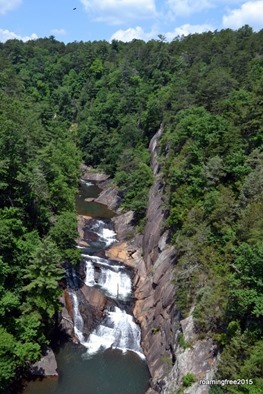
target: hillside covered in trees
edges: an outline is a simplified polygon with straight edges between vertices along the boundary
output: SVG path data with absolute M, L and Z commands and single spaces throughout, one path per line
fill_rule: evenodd
M 254 385 L 213 387 L 215 393 L 234 392 L 256 394 L 263 391 L 262 365 L 263 359 L 262 321 L 263 309 L 263 242 L 263 111 L 263 31 L 256 33 L 247 25 L 237 31 L 227 30 L 178 37 L 168 44 L 163 36 L 146 43 L 138 39 L 126 44 L 118 41 L 78 42 L 65 44 L 52 37 L 28 41 L 10 40 L 0 46 L 0 314 L 0 390 L 4 391 L 8 384 L 28 367 L 28 363 L 38 359 L 44 346 L 48 341 L 59 305 L 59 282 L 63 275 L 62 263 L 66 261 L 76 264 L 80 257 L 74 246 L 76 230 L 75 196 L 77 192 L 80 162 L 97 167 L 110 174 L 120 188 L 123 208 L 134 210 L 138 231 L 142 230 L 149 189 L 153 178 L 149 164 L 148 142 L 162 124 L 164 129 L 159 160 L 162 166 L 166 197 L 167 226 L 171 234 L 171 241 L 175 246 L 177 262 L 174 275 L 174 284 L 177 288 L 177 303 L 184 317 L 194 305 L 194 323 L 200 337 L 210 336 L 220 345 L 221 354 L 217 375 L 219 379 L 254 378 Z

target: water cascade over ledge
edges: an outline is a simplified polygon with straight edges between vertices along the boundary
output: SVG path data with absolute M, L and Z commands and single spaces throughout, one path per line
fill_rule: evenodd
M 80 194 L 77 198 L 77 211 L 85 217 L 82 239 L 87 246 L 79 246 L 83 258 L 80 270 L 69 266 L 66 270 L 67 293 L 71 304 L 71 311 L 74 329 L 74 335 L 79 344 L 67 342 L 59 348 L 56 356 L 58 364 L 59 380 L 44 379 L 30 382 L 23 394 L 70 394 L 74 393 L 83 394 L 144 394 L 149 386 L 149 371 L 140 344 L 141 336 L 140 329 L 130 312 L 133 308 L 132 281 L 132 270 L 120 262 L 105 258 L 104 250 L 117 241 L 116 236 L 110 218 L 114 215 L 105 205 L 94 202 L 85 202 L 85 199 L 94 198 L 99 192 L 98 188 L 93 182 L 81 181 Z M 89 312 L 89 294 L 103 300 L 104 308 L 100 313 L 101 319 L 93 320 L 93 314 Z M 94 326 L 90 330 L 90 323 Z
M 98 352 L 107 349 L 118 349 L 124 352 L 131 351 L 137 353 L 140 357 L 144 358 L 140 343 L 141 336 L 139 327 L 135 322 L 132 315 L 128 314 L 125 309 L 125 304 L 120 303 L 110 308 L 110 310 L 105 310 L 105 317 L 99 326 L 85 339 L 83 333 L 84 324 L 79 309 L 77 295 L 75 291 L 69 291 L 73 301 L 74 319 L 74 331 L 80 342 L 83 346 L 87 348 L 87 356 L 91 356 Z M 91 255 L 83 253 L 82 257 L 84 261 L 86 274 L 84 281 L 85 285 L 91 287 L 96 287 L 112 300 L 126 301 L 132 298 L 132 285 L 131 278 L 126 267 L 119 262 L 100 257 L 95 254 Z M 93 220 L 89 227 L 89 231 L 97 235 L 95 239 L 95 245 L 98 241 L 104 243 L 106 248 L 116 241 L 116 235 L 114 231 L 106 226 L 110 226 L 102 220 Z M 89 239 L 89 243 L 93 246 L 91 241 Z

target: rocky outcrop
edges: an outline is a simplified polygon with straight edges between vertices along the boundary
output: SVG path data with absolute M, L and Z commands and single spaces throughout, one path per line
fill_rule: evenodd
M 162 127 L 152 139 L 150 144 L 151 156 L 151 164 L 155 177 L 155 181 L 149 192 L 149 200 L 145 228 L 142 240 L 142 252 L 143 258 L 139 258 L 138 252 L 132 256 L 135 261 L 136 274 L 134 280 L 136 302 L 134 310 L 134 315 L 140 324 L 142 332 L 142 345 L 151 375 L 151 387 L 146 394 L 161 393 L 170 393 L 182 389 L 183 377 L 188 373 L 193 373 L 197 382 L 183 391 L 186 393 L 208 394 L 208 386 L 199 385 L 198 380 L 212 377 L 215 369 L 216 361 L 215 350 L 211 339 L 199 340 L 194 331 L 193 319 L 191 313 L 188 318 L 180 321 L 180 313 L 176 304 L 176 289 L 174 283 L 174 267 L 176 263 L 176 255 L 174 249 L 169 243 L 169 231 L 164 231 L 164 224 L 166 215 L 161 170 L 158 160 L 158 141 L 162 132 Z M 179 332 L 183 333 L 186 343 L 190 345 L 184 349 L 178 344 L 178 336 Z
M 96 289 L 89 288 L 84 284 L 76 293 L 78 298 L 79 306 L 79 310 L 83 319 L 84 326 L 83 329 L 83 335 L 87 338 L 93 330 L 97 327 L 101 320 L 103 313 L 104 307 L 106 303 L 106 297 L 102 294 Z
M 103 316 L 103 313 L 107 300 L 106 296 L 97 289 L 89 287 L 83 284 L 81 288 L 76 291 L 79 303 L 79 309 L 83 318 L 84 323 L 83 334 L 87 337 L 91 332 L 100 322 Z M 63 295 L 60 300 L 62 305 L 62 310 L 60 314 L 60 331 L 70 338 L 74 342 L 78 342 L 78 338 L 76 338 L 74 331 L 74 322 L 73 324 L 74 315 L 72 297 L 66 288 Z
M 85 285 L 80 288 L 80 290 L 91 308 L 92 308 L 93 312 L 93 316 L 96 320 L 100 320 L 103 314 L 103 313 L 107 300 L 106 296 L 100 291 L 97 289 L 93 287 L 89 287 Z
M 111 180 L 106 180 L 106 181 L 98 183 L 99 187 L 101 187 L 102 191 L 99 196 L 95 201 L 102 204 L 107 205 L 108 209 L 115 211 L 119 208 L 121 202 L 121 198 L 119 195 L 119 191 L 116 185 L 113 184 Z
M 30 374 L 33 376 L 39 376 L 43 377 L 58 376 L 57 369 L 57 364 L 55 356 L 53 352 L 50 348 L 47 348 L 46 352 L 40 360 L 32 365 L 30 369 Z
M 62 297 L 60 297 L 60 300 L 62 308 L 60 313 L 59 326 L 60 331 L 67 337 L 72 338 L 74 337 L 73 313 L 73 309 L 71 301 L 68 294 L 67 290 L 65 289 Z
M 124 213 L 120 214 L 112 219 L 116 231 L 118 235 L 118 240 L 121 241 L 129 241 L 129 243 L 134 243 L 135 234 L 136 234 L 135 230 L 132 224 L 134 216 L 134 213 L 131 211 L 129 211 Z
M 104 174 L 106 173 L 98 172 L 91 167 L 85 166 L 87 165 L 82 164 L 80 168 L 81 176 L 82 179 L 91 181 L 100 182 L 107 180 L 109 177 L 109 175 Z
M 77 224 L 78 228 L 78 232 L 79 236 L 77 240 L 76 241 L 77 245 L 80 246 L 84 247 L 88 246 L 88 244 L 86 240 L 83 238 L 85 237 L 84 228 L 85 227 L 87 222 L 91 219 L 92 219 L 90 216 L 78 215 L 78 220 Z
M 136 251 L 133 249 L 129 248 L 129 246 L 127 242 L 123 242 L 118 244 L 113 245 L 110 249 L 106 250 L 105 254 L 107 258 L 119 261 L 130 267 L 134 268 L 135 266 L 135 261 L 133 257 L 133 255 Z
M 183 392 L 189 394 L 207 394 L 209 391 L 209 385 L 200 385 L 198 381 L 213 378 L 215 367 L 216 369 L 217 355 L 216 357 L 217 350 L 214 345 L 212 340 L 208 338 L 203 340 L 199 340 L 194 330 L 193 317 L 191 313 L 190 316 L 181 321 L 181 326 L 185 344 L 185 348 L 184 349 L 177 343 L 175 354 L 176 361 L 174 366 L 170 373 L 165 378 L 165 386 L 164 393 L 170 394 L 169 393 L 177 391 L 182 385 L 183 377 L 189 373 L 193 374 L 196 381 Z

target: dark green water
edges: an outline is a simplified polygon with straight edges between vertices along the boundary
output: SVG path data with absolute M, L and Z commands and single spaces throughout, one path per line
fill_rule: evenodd
M 38 379 L 28 382 L 23 394 L 144 394 L 150 385 L 148 383 L 150 378 L 149 371 L 146 362 L 139 357 L 136 353 L 130 351 L 124 354 L 119 350 L 114 350 L 110 349 L 100 352 L 89 358 L 85 357 L 86 353 L 85 347 L 69 342 L 60 347 L 56 354 L 59 378 L 52 378 Z M 101 191 L 97 186 L 93 185 L 92 187 L 82 182 L 79 195 L 76 200 L 77 210 L 79 214 L 102 218 L 112 218 L 115 214 L 102 204 L 85 202 L 84 198 L 96 198 Z
M 23 394 L 144 394 L 148 387 L 149 372 L 145 362 L 141 359 L 135 353 L 129 352 L 125 354 L 118 350 L 107 350 L 97 354 L 89 359 L 85 359 L 85 348 L 67 342 L 59 351 L 57 355 L 59 378 L 51 378 L 30 382 Z
M 90 203 L 85 202 L 85 198 L 96 198 L 102 190 L 98 186 L 94 185 L 88 185 L 82 181 L 80 188 L 79 193 L 76 198 L 76 205 L 77 211 L 79 215 L 85 215 L 90 216 L 96 218 L 111 218 L 115 216 L 114 212 L 108 209 L 106 205 L 95 202 L 88 202 Z

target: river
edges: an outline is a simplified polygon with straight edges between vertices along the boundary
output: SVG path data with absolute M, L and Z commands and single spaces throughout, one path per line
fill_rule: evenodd
M 75 333 L 81 344 L 77 345 L 71 342 L 67 342 L 54 351 L 57 359 L 59 378 L 52 378 L 38 379 L 28 382 L 27 386 L 23 392 L 25 394 L 143 394 L 149 386 L 149 372 L 140 345 L 140 330 L 129 311 L 132 300 L 131 272 L 119 262 L 113 261 L 97 255 L 116 240 L 110 219 L 115 215 L 105 205 L 94 202 L 85 202 L 85 198 L 96 198 L 101 190 L 93 183 L 82 181 L 80 191 L 76 202 L 78 214 L 94 217 L 87 232 L 94 233 L 90 247 L 82 249 L 83 260 L 86 265 L 86 272 L 85 285 L 92 287 L 96 287 L 108 297 L 113 302 L 113 306 L 107 311 L 100 325 L 91 333 L 89 337 L 85 338 L 82 332 L 83 326 L 83 320 L 78 308 L 78 292 L 73 289 L 69 290 L 70 295 L 74 309 L 74 325 Z

